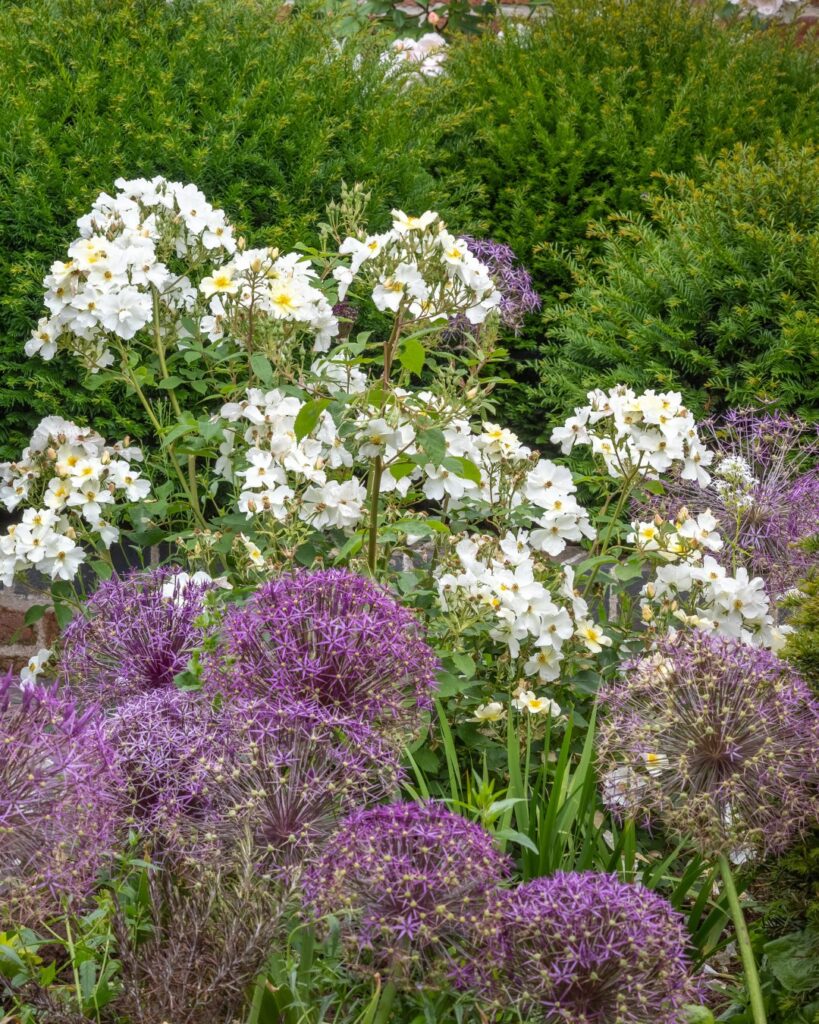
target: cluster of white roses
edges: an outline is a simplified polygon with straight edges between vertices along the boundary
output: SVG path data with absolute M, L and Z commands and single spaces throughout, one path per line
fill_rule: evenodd
M 726 508 L 738 514 L 746 511 L 754 505 L 754 489 L 759 481 L 754 477 L 752 469 L 746 460 L 740 456 L 728 456 L 721 459 L 715 468 L 714 473 L 716 478 L 713 485 Z
M 709 554 L 700 561 L 687 561 L 659 567 L 653 580 L 643 586 L 641 602 L 646 620 L 651 621 L 659 604 L 674 608 L 674 617 L 684 625 L 717 632 L 756 645 L 779 650 L 790 627 L 777 625 L 770 611 L 770 603 L 762 577 L 751 578 L 744 567 L 738 568 L 733 575 Z
M 521 534 L 533 550 L 556 556 L 569 542 L 593 536 L 587 513 L 577 502 L 570 471 L 535 456 L 512 432 L 491 423 L 473 424 L 431 392 L 394 388 L 383 408 L 369 404 L 364 390 L 366 379 L 356 366 L 345 367 L 337 353 L 313 364 L 317 385 L 340 399 L 332 408 L 321 408 L 304 437 L 297 434 L 297 421 L 307 402 L 305 396 L 250 388 L 244 401 L 225 404 L 220 415 L 227 422 L 216 470 L 227 480 L 240 481 L 239 509 L 249 516 L 269 514 L 281 522 L 298 505 L 297 517 L 317 528 L 355 528 L 364 516 L 367 497 L 365 483 L 374 460 L 380 460 L 379 493 L 436 501 L 453 511 L 463 509 L 493 512 L 501 506 L 532 531 Z M 424 445 L 431 423 L 441 443 L 440 458 L 427 457 Z M 240 435 L 233 424 L 247 423 Z
M 594 454 L 601 455 L 611 477 L 624 477 L 637 470 L 645 477 L 652 478 L 669 469 L 676 463 L 682 463 L 681 479 L 696 481 L 702 487 L 707 486 L 711 478 L 705 468 L 713 461 L 713 453 L 700 440 L 692 413 L 683 405 L 681 394 L 677 392 L 657 393 L 650 389 L 639 396 L 621 384 L 605 392 L 599 389 L 587 393 L 589 405 L 575 409 L 575 415 L 553 431 L 551 437 L 552 443 L 559 444 L 563 453 L 568 454 L 575 445 L 590 445 Z
M 599 653 L 603 646 L 610 646 L 612 641 L 591 619 L 587 603 L 574 590 L 573 572 L 569 566 L 564 568 L 564 582 L 558 594 L 569 601 L 569 606 L 555 604 L 554 594 L 536 577 L 539 569 L 524 531 L 516 533 L 509 532 L 498 542 L 488 537 L 465 537 L 454 547 L 461 571 L 438 573 L 439 602 L 444 610 L 455 611 L 468 607 L 481 617 L 486 613 L 495 621 L 489 636 L 506 645 L 512 658 L 519 659 L 525 646 L 524 674 L 528 677 L 535 676 L 542 681 L 553 681 L 559 677 L 564 644 L 575 637 L 588 653 Z
M 220 341 L 225 335 L 225 330 L 238 313 L 261 315 L 283 323 L 301 325 L 314 335 L 313 349 L 318 352 L 326 351 L 331 341 L 339 332 L 339 323 L 323 293 L 314 285 L 317 275 L 311 264 L 297 253 L 280 255 L 278 249 L 253 249 L 238 252 L 231 261 L 223 264 L 200 282 L 200 291 L 209 301 L 209 313 L 200 320 L 200 328 L 210 341 Z
M 120 444 L 108 446 L 99 434 L 53 415 L 40 422 L 19 461 L 0 463 L 0 501 L 8 511 L 14 511 L 23 503 L 30 505 L 23 512 L 22 521 L 13 525 L 0 538 L 0 583 L 11 587 L 16 573 L 33 568 L 55 579 L 71 580 L 87 556 L 79 541 L 83 535 L 97 535 L 107 548 L 119 538 L 119 529 L 102 517 L 104 509 L 123 499 L 132 502 L 144 500 L 149 494 L 150 484 L 131 463 L 142 461 L 141 449 Z
M 51 360 L 61 342 L 94 371 L 111 364 L 115 357 L 108 346 L 110 334 L 128 342 L 153 319 L 155 299 L 173 311 L 191 310 L 198 294 L 186 275 L 175 273 L 167 263 L 168 258 L 183 257 L 189 262 L 235 251 L 236 245 L 223 211 L 213 208 L 195 185 L 169 182 L 158 176 L 153 179 L 117 180 L 115 197 L 103 192 L 94 202 L 91 212 L 77 221 L 80 235 L 69 247 L 67 261 L 56 261 L 44 280 L 45 302 L 51 315 L 40 320 L 24 351 Z
M 409 37 L 404 37 L 394 40 L 390 48 L 381 55 L 381 62 L 387 66 L 389 74 L 399 70 L 410 69 L 416 74 L 426 77 L 437 77 L 443 73 L 448 47 L 446 40 L 438 32 L 429 32 L 416 39 Z
M 428 211 L 416 217 L 394 209 L 392 227 L 388 232 L 358 238 L 349 236 L 340 245 L 339 254 L 351 257 L 350 264 L 337 267 L 332 273 L 338 283 L 339 300 L 343 300 L 348 289 L 358 276 L 371 291 L 372 299 L 378 310 L 400 314 L 404 320 L 433 322 L 447 321 L 461 314 L 473 325 L 483 323 L 490 312 L 499 306 L 501 296 L 486 266 L 471 254 L 465 242 L 450 233 L 436 212 Z
M 642 587 L 641 600 L 644 620 L 651 623 L 659 605 L 671 606 L 676 619 L 687 625 L 715 631 L 750 643 L 776 647 L 781 641 L 784 630 L 775 628 L 763 579 L 750 579 L 746 570 L 740 567 L 733 576 L 708 552 L 720 552 L 725 545 L 715 518 L 709 509 L 694 517 L 683 507 L 673 522 L 665 521 L 658 515 L 651 521 L 632 523 L 632 531 L 626 539 L 640 552 L 653 553 L 666 563 L 658 568 L 653 579 Z M 691 606 L 688 610 L 678 606 L 683 595 L 688 595 L 684 603 Z

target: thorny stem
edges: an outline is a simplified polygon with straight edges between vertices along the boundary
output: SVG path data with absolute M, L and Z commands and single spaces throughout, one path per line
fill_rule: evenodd
M 745 980 L 749 995 L 754 1024 L 767 1024 L 765 1008 L 757 967 L 747 926 L 734 882 L 731 868 L 726 856 L 720 853 L 719 866 L 734 925 L 745 976 Z
M 163 429 L 153 410 L 151 405 L 135 377 L 124 371 L 123 376 L 126 381 L 134 390 L 140 400 L 159 439 L 163 437 Z M 188 483 L 176 458 L 172 445 L 169 445 L 167 449 L 170 461 L 179 479 L 182 488 L 191 505 L 192 511 L 202 527 L 207 529 L 207 523 L 194 501 L 189 489 Z
M 618 520 L 633 489 L 636 480 L 640 474 L 640 461 L 632 472 L 625 479 L 614 510 L 609 520 L 598 557 L 602 557 L 607 553 L 614 525 Z M 584 598 L 588 595 L 593 585 L 600 567 L 598 562 L 592 571 L 583 593 Z
M 381 455 L 377 455 L 374 461 L 371 472 L 367 563 L 370 574 L 375 577 L 377 562 L 380 488 L 383 471 L 383 461 Z M 387 392 L 395 348 L 402 329 L 402 312 L 399 307 L 389 338 L 384 344 L 383 354 L 384 364 L 382 377 L 383 393 L 381 404 L 382 413 L 386 404 Z
M 165 356 L 165 349 L 161 334 L 159 294 L 154 286 L 152 290 L 154 340 L 163 380 L 168 380 L 170 376 Z M 188 484 L 187 493 L 195 516 L 202 524 L 206 525 L 201 512 L 198 494 L 198 485 L 196 473 L 196 456 L 190 454 L 187 458 L 188 476 Z M 172 408 L 178 420 L 182 418 L 182 411 L 173 389 L 169 389 L 169 396 Z

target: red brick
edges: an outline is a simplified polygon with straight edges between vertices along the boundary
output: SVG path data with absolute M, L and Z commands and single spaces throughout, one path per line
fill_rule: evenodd
M 49 611 L 44 616 L 42 620 L 42 639 L 46 647 L 51 647 L 57 639 L 59 635 L 59 628 L 53 612 Z
M 24 623 L 25 611 L 20 609 L 0 607 L 0 644 L 5 645 L 13 644 L 32 645 L 38 641 L 36 635 L 32 627 L 26 627 Z
M 28 664 L 28 659 L 20 656 L 9 656 L 0 654 L 0 673 L 5 674 L 11 670 L 14 674 L 19 674 L 22 669 Z

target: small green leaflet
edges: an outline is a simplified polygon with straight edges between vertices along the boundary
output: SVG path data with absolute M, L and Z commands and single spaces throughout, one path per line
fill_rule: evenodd
M 309 434 L 315 427 L 322 413 L 330 403 L 330 399 L 324 398 L 322 399 L 317 399 L 307 402 L 300 410 L 295 420 L 294 429 L 297 440 L 300 441 Z
M 406 371 L 412 374 L 419 375 L 423 369 L 425 358 L 425 350 L 420 341 L 416 338 L 411 337 L 404 340 L 399 351 L 398 358 L 401 365 Z

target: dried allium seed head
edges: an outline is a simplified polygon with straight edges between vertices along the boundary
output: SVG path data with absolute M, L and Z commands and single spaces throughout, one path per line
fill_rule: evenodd
M 410 611 L 400 605 L 386 588 L 342 569 L 288 574 L 260 588 L 244 606 L 231 608 L 224 619 L 222 653 L 206 665 L 205 674 L 210 691 L 265 700 L 273 705 L 312 710 L 330 722 L 363 722 L 377 732 L 402 742 L 418 728 L 423 710 L 430 709 L 439 662 L 423 636 L 421 627 Z
M 193 652 L 200 648 L 207 631 L 197 620 L 203 611 L 203 599 L 210 586 L 192 582 L 186 574 L 174 569 L 161 568 L 147 572 L 137 572 L 103 582 L 86 604 L 86 615 L 75 618 L 66 629 L 63 637 L 64 645 L 59 670 L 72 692 L 85 702 L 98 702 L 108 707 L 138 695 L 174 688 L 174 677 L 185 669 Z
M 528 1021 L 573 1024 L 683 1024 L 683 1007 L 697 996 L 685 953 L 687 937 L 682 918 L 663 898 L 640 886 L 621 882 L 616 876 L 590 873 L 563 873 L 535 879 L 512 890 L 497 892 L 493 901 L 500 911 L 501 926 L 487 950 L 486 963 L 498 968 L 494 985 L 489 987 L 490 998 L 501 1006 L 514 1005 Z
M 655 654 L 625 667 L 625 676 L 601 693 L 601 701 L 609 710 L 598 735 L 598 754 L 606 801 L 613 811 L 663 822 L 670 832 L 691 838 L 705 854 L 778 852 L 817 815 L 819 787 L 816 753 L 819 743 L 819 705 L 790 666 L 767 651 L 698 631 L 662 640 Z
M 19 688 L 11 676 L 0 681 L 0 928 L 24 924 L 35 925 L 60 913 L 62 902 L 80 903 L 87 897 L 112 846 L 116 822 L 116 806 L 112 795 L 117 786 L 110 749 L 104 737 L 102 721 L 96 707 L 79 712 L 74 701 L 42 687 Z
M 341 938 L 349 964 L 361 972 L 377 971 L 402 987 L 428 983 L 433 976 L 458 976 L 496 925 L 496 916 L 488 907 L 487 896 L 509 871 L 506 859 L 496 851 L 489 833 L 436 802 L 399 803 L 356 812 L 347 818 L 306 876 L 305 891 L 310 918 L 320 920 L 331 914 L 340 919 Z

